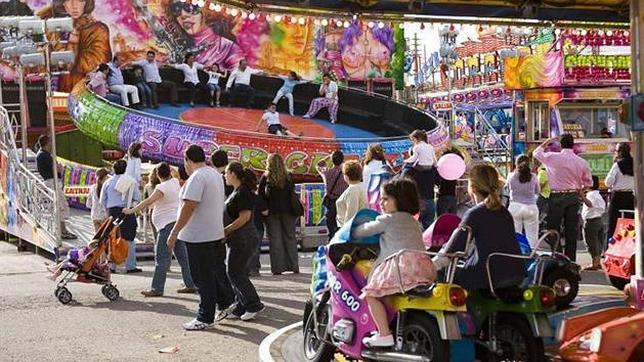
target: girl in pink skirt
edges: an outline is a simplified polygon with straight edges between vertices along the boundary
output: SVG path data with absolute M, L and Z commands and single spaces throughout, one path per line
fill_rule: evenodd
M 365 298 L 378 329 L 377 334 L 363 339 L 363 344 L 370 347 L 384 347 L 393 346 L 394 340 L 389 325 L 384 300 L 387 296 L 405 292 L 421 285 L 431 284 L 436 279 L 436 272 L 429 255 L 424 253 L 425 247 L 422 238 L 422 227 L 412 216 L 419 212 L 419 198 L 416 184 L 412 180 L 405 178 L 397 178 L 383 185 L 381 194 L 380 205 L 384 213 L 375 220 L 356 227 L 353 232 L 353 238 L 360 238 L 380 233 L 380 253 L 374 264 L 361 297 Z M 401 276 L 399 278 L 397 264 L 400 265 Z M 400 255 L 395 255 L 401 250 L 407 250 Z

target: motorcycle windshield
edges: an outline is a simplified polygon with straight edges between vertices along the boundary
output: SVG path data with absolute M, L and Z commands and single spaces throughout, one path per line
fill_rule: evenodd
M 330 242 L 330 245 L 349 243 L 370 245 L 379 243 L 379 235 L 374 235 L 363 238 L 352 238 L 351 235 L 353 230 L 358 226 L 370 221 L 374 221 L 379 214 L 377 211 L 369 209 L 363 209 L 358 211 L 356 215 L 341 227 L 336 233 Z

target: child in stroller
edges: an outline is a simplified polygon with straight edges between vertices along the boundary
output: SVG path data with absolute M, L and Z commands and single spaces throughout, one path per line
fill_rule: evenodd
M 113 222 L 113 218 L 108 218 L 101 226 L 94 237 L 94 240 L 88 245 L 84 247 L 69 250 L 66 258 L 61 262 L 47 269 L 52 273 L 49 278 L 55 282 L 60 278 L 57 284 L 54 294 L 62 304 L 68 304 L 72 299 L 72 294 L 66 287 L 69 282 L 73 281 L 85 283 L 91 283 L 103 285 L 102 290 L 103 295 L 111 301 L 118 299 L 119 295 L 119 291 L 111 281 L 111 274 L 108 261 L 111 252 L 114 239 L 120 237 L 119 229 L 120 221 Z

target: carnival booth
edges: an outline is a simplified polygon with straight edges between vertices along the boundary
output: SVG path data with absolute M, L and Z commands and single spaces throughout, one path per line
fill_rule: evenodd
M 565 133 L 571 133 L 575 138 L 575 151 L 589 162 L 592 173 L 602 180 L 612 165 L 615 146 L 620 142 L 629 141 L 630 126 L 620 121 L 622 104 L 630 94 L 630 57 L 629 53 L 630 39 L 629 31 L 623 29 L 608 28 L 604 29 L 555 29 L 560 38 L 552 51 L 505 58 L 504 83 L 507 89 L 523 90 L 523 101 L 515 105 L 514 153 L 519 154 L 533 149 L 547 139 Z

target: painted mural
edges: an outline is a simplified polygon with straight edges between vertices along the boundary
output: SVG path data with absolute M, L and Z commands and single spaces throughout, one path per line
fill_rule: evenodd
M 147 50 L 155 50 L 160 62 L 181 62 L 187 52 L 195 53 L 197 61 L 207 66 L 217 64 L 224 69 L 233 70 L 240 59 L 247 59 L 250 65 L 272 74 L 283 74 L 292 69 L 307 79 L 316 79 L 326 72 L 334 73 L 338 79 L 361 79 L 402 75 L 402 71 L 392 72 L 392 57 L 397 48 L 394 41 L 394 30 L 402 32 L 393 22 L 379 26 L 359 20 L 340 22 L 317 21 L 312 18 L 281 15 L 248 13 L 206 1 L 172 0 L 10 0 L 21 3 L 20 7 L 7 7 L 7 12 L 13 9 L 21 15 L 37 15 L 43 18 L 70 16 L 74 21 L 74 31 L 58 38 L 64 41 L 55 50 L 72 50 L 77 55 L 70 75 L 62 75 L 56 80 L 59 91 L 69 92 L 75 84 L 102 63 L 108 62 L 114 54 L 119 54 L 127 61 L 142 58 Z M 7 71 L 4 78 L 15 78 L 14 74 Z M 404 37 L 398 37 L 399 41 L 404 41 Z

